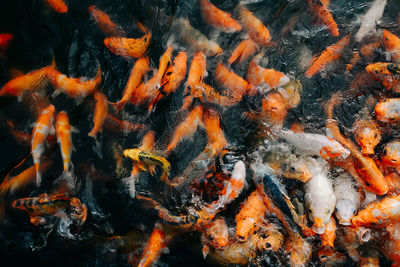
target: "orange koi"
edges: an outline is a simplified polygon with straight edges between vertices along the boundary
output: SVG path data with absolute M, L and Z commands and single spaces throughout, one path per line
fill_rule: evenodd
M 334 241 L 336 237 L 336 223 L 333 217 L 331 217 L 330 221 L 326 224 L 325 225 L 325 229 L 324 233 L 320 235 L 321 240 L 322 242 L 322 246 L 328 246 L 334 248 Z
M 113 103 L 117 110 L 122 110 L 126 104 L 131 99 L 135 89 L 138 87 L 144 75 L 148 72 L 150 68 L 149 63 L 149 58 L 147 57 L 142 57 L 136 61 L 134 66 L 131 71 L 126 87 L 125 87 L 122 99 L 116 103 Z
M 100 67 L 97 71 L 96 75 L 93 79 L 89 80 L 85 77 L 75 78 L 70 78 L 56 70 L 55 68 L 49 68 L 46 73 L 46 77 L 50 83 L 55 89 L 53 96 L 56 96 L 62 92 L 72 98 L 83 98 L 89 95 L 91 95 L 101 82 L 101 72 Z
M 103 127 L 104 122 L 107 117 L 108 111 L 108 102 L 106 97 L 103 93 L 99 92 L 97 92 L 94 97 L 96 101 L 94 116 L 94 124 L 92 129 L 89 133 L 88 135 L 92 137 L 96 138 L 98 132 L 101 132 Z
M 326 68 L 327 64 L 332 62 L 337 59 L 341 56 L 345 48 L 348 44 L 350 39 L 350 35 L 347 35 L 341 39 L 336 43 L 332 45 L 327 47 L 324 51 L 321 52 L 320 56 L 314 56 L 314 58 L 312 64 L 305 73 L 306 77 L 310 78 L 311 77 Z
M 41 183 L 40 160 L 41 157 L 44 152 L 45 146 L 45 142 L 47 139 L 48 135 L 54 132 L 53 122 L 54 118 L 55 108 L 52 104 L 43 111 L 37 120 L 34 128 L 32 132 L 32 146 L 31 151 L 36 171 L 36 183 L 39 187 Z
M 388 186 L 388 193 L 396 193 L 399 191 L 400 187 L 400 175 L 396 172 L 390 172 L 389 174 L 385 175 L 385 180 Z
M 141 257 L 141 259 L 138 265 L 138 267 L 149 267 L 153 265 L 158 259 L 162 253 L 162 249 L 166 247 L 165 241 L 165 237 L 163 229 L 158 225 L 156 225 L 153 230 L 153 231 L 145 248 Z
M 27 91 L 39 90 L 43 88 L 46 84 L 46 74 L 48 67 L 43 67 L 43 68 L 36 70 L 22 76 L 13 79 L 7 82 L 0 90 L 0 96 L 14 96 L 18 97 L 19 102 L 22 98 L 22 95 Z
M 384 148 L 381 158 L 381 161 L 384 166 L 393 167 L 397 168 L 400 167 L 400 141 L 394 141 L 387 143 Z
M 140 130 L 147 129 L 145 125 L 139 123 L 135 123 L 131 121 L 125 120 L 121 120 L 111 114 L 107 114 L 107 116 L 104 122 L 104 128 L 110 131 L 116 132 L 118 133 L 122 132 L 127 133 Z
M 74 148 L 72 142 L 71 133 L 77 131 L 69 124 L 69 120 L 66 112 L 64 111 L 60 111 L 57 116 L 56 119 L 56 130 L 57 140 L 60 146 L 62 156 L 63 160 L 63 164 L 64 172 L 65 172 L 69 171 L 71 166 L 72 166 L 71 159 L 71 155 L 72 151 Z
M 236 236 L 238 240 L 242 242 L 246 241 L 249 235 L 256 231 L 265 215 L 267 209 L 264 203 L 263 198 L 260 194 L 258 190 L 254 190 L 249 196 L 242 205 L 240 210 L 238 214 L 237 214 L 235 218 L 236 222 Z
M 258 88 L 264 88 L 265 86 L 265 91 L 262 92 L 267 92 L 273 88 L 283 86 L 289 82 L 289 78 L 283 73 L 279 71 L 272 69 L 261 68 L 258 64 L 262 57 L 262 53 L 252 59 L 249 65 L 247 76 L 247 81 L 254 86 Z
M 400 226 L 399 222 L 395 222 L 390 224 L 386 228 L 388 234 L 379 239 L 380 243 L 381 252 L 391 260 L 393 261 L 392 265 L 393 267 L 398 266 L 400 265 L 400 241 L 398 233 L 398 230 Z
M 215 71 L 214 77 L 217 83 L 229 91 L 228 95 L 237 98 L 242 98 L 243 94 L 247 92 L 251 89 L 251 85 L 245 80 L 243 78 L 236 74 L 232 71 L 228 69 L 220 63 L 219 63 Z
M 386 50 L 391 56 L 391 60 L 397 63 L 400 63 L 400 38 L 398 38 L 398 37 L 387 30 L 383 30 L 383 42 Z
M 351 218 L 351 222 L 353 226 L 365 226 L 370 227 L 370 226 L 379 228 L 386 227 L 389 223 L 399 221 L 400 217 L 400 196 L 389 196 L 377 201 L 370 204 L 365 208 L 359 211 L 357 215 L 356 215 Z
M 331 34 L 336 37 L 339 36 L 339 33 L 337 25 L 331 13 L 328 8 L 329 3 L 323 3 L 327 1 L 315 0 L 308 0 L 308 2 L 309 6 L 312 11 L 324 25 L 326 25 Z
M 213 87 L 204 83 L 201 83 L 199 87 L 203 91 L 200 91 L 204 94 L 205 98 L 202 96 L 200 96 L 200 99 L 204 102 L 214 103 L 215 104 L 226 107 L 233 106 L 240 102 L 242 97 L 241 95 L 228 95 L 228 96 L 217 93 Z
M 280 94 L 273 92 L 272 92 L 262 99 L 263 120 L 267 121 L 272 125 L 282 126 L 288 111 L 288 109 L 283 98 Z
M 50 8 L 59 13 L 67 13 L 68 11 L 68 7 L 63 0 L 45 0 L 46 3 Z
M 113 53 L 121 56 L 128 59 L 132 57 L 134 58 L 138 58 L 142 57 L 147 50 L 148 46 L 149 46 L 152 35 L 150 31 L 148 31 L 140 38 L 133 38 L 119 37 L 115 36 L 104 39 L 104 45 Z
M 304 239 L 302 238 L 298 235 L 289 235 L 285 242 L 285 250 L 289 255 L 289 262 L 290 266 L 306 266 L 308 261 L 311 259 L 312 248 L 310 244 Z
M 356 141 L 361 148 L 362 153 L 367 155 L 371 155 L 375 154 L 374 149 L 381 139 L 381 135 L 378 129 L 378 126 L 376 122 L 372 120 L 356 120 L 353 126 L 354 132 L 354 137 Z
M 226 147 L 227 143 L 227 141 L 222 130 L 220 126 L 220 121 L 219 116 L 217 112 L 211 109 L 206 109 L 203 113 L 203 118 L 202 118 L 207 134 L 208 140 L 208 144 L 205 150 L 206 152 L 207 150 L 209 154 L 212 158 L 212 156 L 217 154 L 222 151 L 222 149 Z
M 13 34 L 5 33 L 0 33 L 0 54 L 1 56 L 5 56 L 5 53 L 14 38 L 14 36 Z
M 400 64 L 390 63 L 379 62 L 371 64 L 370 64 L 365 68 L 367 72 L 368 72 L 375 76 L 376 77 L 380 77 L 376 75 L 382 74 L 391 75 L 395 75 L 400 74 Z
M 201 105 L 197 105 L 188 115 L 186 119 L 184 120 L 179 124 L 174 132 L 173 136 L 167 148 L 167 153 L 169 153 L 173 150 L 175 149 L 178 144 L 184 137 L 192 135 L 196 131 L 199 124 L 202 124 L 202 119 L 203 109 Z
M 211 4 L 209 0 L 200 0 L 200 8 L 203 18 L 207 24 L 214 27 L 223 32 L 229 33 L 233 33 L 242 30 L 242 26 L 238 22 L 232 18 L 230 14 L 219 9 L 215 5 Z
M 400 119 L 400 115 L 398 111 L 399 110 L 400 102 L 400 98 L 389 98 L 378 103 L 375 107 L 375 115 L 377 120 L 383 122 L 388 123 L 392 123 L 396 122 Z
M 15 128 L 15 126 L 13 122 L 9 120 L 6 121 L 6 122 L 11 134 L 18 143 L 24 146 L 29 146 L 31 143 L 32 136 L 31 135 Z
M 161 83 L 161 87 L 156 96 L 153 100 L 148 107 L 148 111 L 151 112 L 159 101 L 170 94 L 176 91 L 179 87 L 183 81 L 186 75 L 187 63 L 187 57 L 186 53 L 181 51 L 178 54 L 174 60 L 173 65 L 170 66 L 165 73 Z
M 237 7 L 238 13 L 239 11 L 240 22 L 244 28 L 248 33 L 250 38 L 259 45 L 266 46 L 269 44 L 272 38 L 268 29 L 258 18 L 254 16 L 252 12 L 251 12 L 241 5 L 239 4 Z
M 229 237 L 228 228 L 225 219 L 222 217 L 216 217 L 211 223 L 207 225 L 203 231 L 202 236 L 203 248 L 202 250 L 204 258 L 208 255 L 209 251 L 209 246 L 214 247 L 212 248 L 220 249 L 227 246 L 229 241 Z
M 161 57 L 160 59 L 159 68 L 154 76 L 149 80 L 145 83 L 143 83 L 138 87 L 136 89 L 133 93 L 131 100 L 132 104 L 137 106 L 142 105 L 154 99 L 158 89 L 160 88 L 162 78 L 170 62 L 172 62 L 172 54 L 173 50 L 172 46 L 168 46 L 167 49 Z
M 126 35 L 126 33 L 122 28 L 122 27 L 118 25 L 113 22 L 108 14 L 102 11 L 92 4 L 88 9 L 89 13 L 95 21 L 100 29 L 107 35 L 110 36 L 122 36 Z
M 231 57 L 228 60 L 228 64 L 230 65 L 234 63 L 234 62 L 238 62 L 240 64 L 252 56 L 259 50 L 259 45 L 254 42 L 250 39 L 246 39 L 248 40 L 243 40 L 235 49 L 232 53 Z

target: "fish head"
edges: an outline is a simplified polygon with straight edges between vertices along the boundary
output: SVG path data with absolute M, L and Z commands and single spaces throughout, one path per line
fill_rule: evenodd
M 351 225 L 350 219 L 355 215 L 356 211 L 356 207 L 354 202 L 348 199 L 338 199 L 336 203 L 335 214 L 338 220 L 339 220 L 339 224 L 348 226 Z
M 400 142 L 398 141 L 394 141 L 389 143 L 385 146 L 381 159 L 382 163 L 383 163 L 387 166 L 395 167 L 399 167 L 400 165 Z
M 298 161 L 297 159 L 289 164 L 285 163 L 281 165 L 282 171 L 283 171 L 283 175 L 288 178 L 292 178 L 305 182 L 311 179 L 312 175 L 309 169 L 308 168 L 307 164 L 302 161 Z
M 319 234 L 323 233 L 325 230 L 325 224 L 328 223 L 334 210 L 336 202 L 336 198 L 334 194 L 319 191 L 312 194 L 308 193 L 305 194 L 305 199 L 308 210 L 308 215 L 310 219 L 313 223 L 313 231 Z
M 379 195 L 383 195 L 387 193 L 388 189 L 388 185 L 383 175 L 378 168 L 374 160 L 367 156 L 363 156 L 362 162 L 355 158 L 353 165 L 357 173 L 363 180 L 366 187 L 369 190 Z
M 382 122 L 391 123 L 392 123 L 399 120 L 400 118 L 400 99 L 388 99 L 378 103 L 375 107 L 375 115 L 377 120 Z
M 272 93 L 268 94 L 268 96 L 262 99 L 262 106 L 265 116 L 268 118 L 278 122 L 283 121 L 287 113 L 286 104 L 285 100 L 283 98 L 280 94 L 276 93 Z
M 237 221 L 236 226 L 236 231 L 235 235 L 239 242 L 243 242 L 247 241 L 248 237 L 252 232 L 254 229 L 256 225 L 256 221 L 255 218 L 251 217 L 246 217 L 242 219 Z
M 209 244 L 216 248 L 220 248 L 224 247 L 228 245 L 229 237 L 228 228 L 227 226 L 224 218 L 221 217 L 216 219 L 207 226 L 204 233 L 206 239 Z
M 364 125 L 355 129 L 355 133 L 354 135 L 356 142 L 360 145 L 363 154 L 374 154 L 374 149 L 381 139 L 381 136 L 376 126 L 377 125 L 370 124 L 368 125 Z

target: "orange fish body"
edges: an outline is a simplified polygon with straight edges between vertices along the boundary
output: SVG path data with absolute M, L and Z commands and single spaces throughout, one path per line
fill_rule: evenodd
M 154 76 L 145 83 L 142 83 L 133 93 L 131 100 L 131 104 L 138 106 L 145 104 L 154 99 L 158 89 L 160 88 L 162 78 L 164 75 L 170 62 L 172 62 L 172 56 L 173 48 L 169 45 L 167 49 L 163 54 L 160 59 L 159 68 Z
M 327 1 L 317 0 L 308 0 L 309 5 L 311 9 L 322 23 L 327 26 L 331 34 L 336 37 L 340 35 L 338 29 L 337 24 L 333 18 L 333 17 L 331 13 L 327 7 L 330 4 L 325 2 Z
M 383 41 L 385 48 L 388 53 L 390 53 L 392 61 L 397 62 L 395 63 L 400 63 L 400 38 L 398 38 L 398 37 L 387 30 L 383 30 Z
M 376 75 L 382 74 L 389 75 L 396 75 L 400 74 L 400 64 L 391 63 L 381 62 L 375 62 L 377 63 L 373 63 L 366 66 L 366 71 L 370 73 L 376 77 Z
M 55 109 L 54 105 L 50 105 L 42 112 L 35 124 L 32 134 L 32 148 L 31 150 L 36 170 L 36 183 L 39 187 L 41 183 L 40 162 L 40 158 L 44 152 L 45 147 L 45 143 L 49 134 L 54 130 L 53 124 Z
M 142 254 L 141 259 L 138 265 L 138 267 L 149 267 L 153 265 L 158 259 L 162 253 L 162 249 L 166 246 L 165 242 L 165 238 L 164 231 L 161 229 L 157 229 L 157 225 L 153 230 L 152 234 L 151 234 L 148 242 Z
M 215 155 L 222 151 L 222 149 L 226 147 L 227 143 L 227 141 L 222 130 L 220 125 L 220 121 L 218 113 L 216 111 L 209 109 L 205 110 L 204 110 L 202 119 L 207 133 L 208 140 L 208 144 L 206 150 L 208 150 L 211 156 Z
M 246 39 L 241 42 L 235 49 L 232 53 L 231 57 L 228 60 L 228 64 L 230 65 L 234 63 L 234 62 L 238 62 L 240 64 L 252 56 L 259 50 L 259 46 L 254 42 L 250 39 Z
M 159 91 L 153 101 L 149 104 L 148 108 L 149 112 L 153 110 L 155 105 L 163 98 L 176 91 L 179 87 L 183 81 L 186 75 L 187 63 L 187 53 L 180 51 L 174 60 L 173 65 L 170 66 L 165 73 L 161 83 L 161 87 Z
M 64 172 L 66 172 L 70 170 L 71 164 L 71 157 L 72 151 L 74 147 L 72 142 L 71 133 L 73 129 L 69 123 L 69 120 L 66 112 L 64 111 L 60 111 L 57 116 L 56 119 L 56 130 L 57 140 L 59 144 L 63 160 L 63 164 Z
M 273 125 L 282 125 L 288 111 L 288 109 L 283 98 L 280 94 L 273 92 L 269 94 L 264 98 L 262 100 L 263 120 L 268 122 Z
M 210 0 L 200 0 L 200 8 L 203 18 L 206 22 L 208 24 L 216 28 L 221 31 L 228 33 L 233 33 L 242 30 L 242 26 L 235 20 L 231 16 L 231 14 L 225 12 L 219 9 L 215 6 L 208 1 Z
M 253 15 L 253 13 L 248 10 L 244 7 L 239 4 L 237 8 L 239 12 L 240 22 L 244 28 L 248 33 L 250 38 L 259 45 L 266 46 L 269 44 L 272 38 L 268 29 L 258 18 Z
M 94 97 L 96 101 L 94 116 L 94 124 L 92 129 L 89 133 L 88 135 L 92 137 L 96 138 L 97 134 L 97 133 L 102 131 L 103 125 L 108 113 L 108 102 L 106 97 L 103 93 L 99 92 L 97 92 Z
M 323 51 L 321 53 L 319 57 L 315 57 L 315 58 L 312 64 L 309 68 L 305 73 L 306 77 L 308 77 L 309 78 L 318 73 L 326 67 L 328 63 L 330 63 L 339 58 L 342 54 L 350 39 L 350 35 L 347 35 L 341 39 L 336 43 L 328 47 Z
M 149 63 L 149 59 L 148 57 L 145 57 L 138 59 L 135 64 L 131 71 L 128 82 L 124 90 L 123 96 L 121 100 L 114 104 L 117 110 L 122 110 L 126 104 L 131 99 L 135 89 L 138 87 L 143 77 L 150 69 Z
M 298 235 L 294 235 L 292 234 L 286 239 L 285 244 L 285 250 L 289 255 L 289 262 L 290 266 L 307 266 L 307 262 L 311 259 L 312 249 L 311 245 L 304 239 L 302 238 Z
M 264 218 L 267 209 L 263 201 L 263 197 L 260 194 L 258 190 L 254 190 L 250 195 L 243 204 L 239 212 L 235 217 L 236 223 L 236 234 L 235 234 L 239 241 L 243 242 L 247 240 L 248 236 L 252 234 L 262 222 L 262 218 Z
M 36 70 L 24 75 L 11 80 L 4 85 L 0 90 L 0 96 L 17 96 L 20 101 L 22 96 L 25 91 L 39 90 L 43 88 L 46 84 L 46 77 L 47 67 L 43 67 L 42 69 Z
M 32 135 L 16 129 L 14 124 L 12 121 L 8 120 L 6 122 L 11 134 L 18 143 L 25 146 L 29 146 L 31 143 Z
M 151 32 L 147 32 L 145 35 L 140 38 L 135 38 L 117 37 L 115 36 L 104 39 L 104 45 L 113 53 L 121 56 L 127 58 L 139 58 L 143 56 L 147 49 L 150 43 L 151 37 L 152 36 Z
M 400 166 L 400 141 L 394 141 L 387 143 L 384 148 L 381 158 L 381 162 L 384 166 L 389 167 L 399 168 Z
M 47 78 L 52 85 L 55 89 L 53 96 L 55 96 L 62 92 L 66 94 L 72 98 L 83 98 L 87 96 L 92 94 L 99 84 L 101 80 L 101 71 L 99 68 L 94 79 L 89 80 L 84 77 L 78 78 L 70 78 L 63 74 L 59 72 L 54 68 L 49 68 L 47 72 Z
M 98 26 L 106 35 L 111 36 L 117 36 L 126 35 L 125 31 L 118 25 L 113 22 L 109 16 L 109 15 L 97 8 L 97 7 L 93 5 L 91 6 L 90 6 L 88 10 L 90 14 L 96 22 Z
M 5 33 L 0 33 L 0 55 L 4 56 L 6 51 L 11 43 L 14 37 L 13 34 Z
M 399 114 L 400 106 L 400 98 L 392 98 L 381 101 L 375 107 L 375 115 L 377 120 L 383 122 L 388 123 L 392 123 L 396 122 L 400 120 L 400 112 Z
M 202 117 L 203 109 L 201 105 L 197 105 L 188 115 L 186 119 L 179 124 L 174 132 L 173 136 L 167 148 L 167 153 L 168 153 L 175 149 L 179 142 L 185 137 L 193 134 L 197 129 L 198 125 L 202 123 Z
M 322 244 L 322 246 L 328 246 L 333 248 L 334 246 L 334 241 L 336 237 L 336 223 L 334 218 L 332 216 L 330 220 L 325 226 L 325 230 L 324 233 L 320 235 Z
M 228 95 L 239 98 L 242 98 L 243 94 L 247 92 L 251 87 L 248 82 L 238 75 L 236 74 L 232 71 L 228 69 L 220 63 L 219 63 L 215 71 L 214 77 L 217 83 L 229 91 Z
M 210 223 L 205 226 L 202 234 L 203 249 L 202 249 L 204 258 L 208 255 L 209 251 L 209 247 L 211 247 L 217 249 L 221 249 L 227 246 L 229 241 L 229 234 L 227 225 L 225 220 L 223 217 L 219 217 L 215 219 Z
M 46 3 L 50 8 L 59 13 L 64 13 L 68 12 L 68 8 L 64 1 L 62 0 L 45 0 Z
M 386 227 L 389 223 L 399 221 L 400 219 L 400 196 L 389 196 L 377 201 L 370 204 L 365 208 L 359 211 L 357 215 L 352 217 L 351 222 L 353 226 L 371 226 L 380 228 L 382 227 Z
M 375 121 L 371 120 L 370 121 L 362 120 L 356 120 L 353 126 L 354 132 L 354 138 L 361 148 L 362 153 L 367 155 L 371 155 L 375 154 L 374 149 L 381 139 L 381 135 L 378 129 L 378 126 Z

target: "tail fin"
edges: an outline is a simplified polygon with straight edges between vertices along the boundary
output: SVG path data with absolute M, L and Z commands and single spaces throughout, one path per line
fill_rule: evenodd
M 74 191 L 75 191 L 77 181 L 77 177 L 75 176 L 71 170 L 65 170 L 61 175 L 61 176 L 57 178 L 54 182 L 54 184 L 58 184 L 65 183 L 69 190 Z

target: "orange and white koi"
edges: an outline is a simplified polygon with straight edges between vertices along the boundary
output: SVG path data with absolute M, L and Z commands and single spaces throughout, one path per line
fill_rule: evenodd
M 267 46 L 270 42 L 272 38 L 268 29 L 258 18 L 253 15 L 253 13 L 248 10 L 243 6 L 239 4 L 236 8 L 238 10 L 239 14 L 240 22 L 245 30 L 246 31 L 248 32 L 249 36 L 252 40 L 258 44 L 263 46 Z
M 72 98 L 83 98 L 89 95 L 91 95 L 101 82 L 101 72 L 100 67 L 97 71 L 96 75 L 93 79 L 89 80 L 85 77 L 75 78 L 71 78 L 61 73 L 54 68 L 49 68 L 46 73 L 46 77 L 50 83 L 55 89 L 53 96 L 57 96 L 61 92 L 67 95 Z
M 333 248 L 334 246 L 334 242 L 336 238 L 336 223 L 333 217 L 331 215 L 331 218 L 329 222 L 325 225 L 325 229 L 324 233 L 320 235 L 322 246 L 328 246 Z
M 208 142 L 207 146 L 205 149 L 208 153 L 210 157 L 215 155 L 222 151 L 222 149 L 226 147 L 227 141 L 222 130 L 220 125 L 220 121 L 218 113 L 214 110 L 210 109 L 204 109 L 203 112 L 203 116 L 202 120 L 207 134 Z
M 158 259 L 162 253 L 162 249 L 166 247 L 165 236 L 164 232 L 161 226 L 159 225 L 155 225 L 155 226 L 152 233 L 142 254 L 141 259 L 138 265 L 138 267 L 149 267 L 153 265 Z
M 116 54 L 128 59 L 133 57 L 134 58 L 138 58 L 142 57 L 147 50 L 152 36 L 152 32 L 148 31 L 140 38 L 130 38 L 114 36 L 115 37 L 109 37 L 104 39 L 104 44 L 112 53 Z
M 359 211 L 357 215 L 351 218 L 351 222 L 353 226 L 370 226 L 379 228 L 386 227 L 389 223 L 394 222 L 400 220 L 400 196 L 389 196 L 377 201 L 370 204 L 365 208 Z
M 131 104 L 138 106 L 145 104 L 154 99 L 157 92 L 161 85 L 161 81 L 169 65 L 172 61 L 172 57 L 173 47 L 169 45 L 166 50 L 160 59 L 159 68 L 152 78 L 145 83 L 143 83 L 136 88 L 133 93 L 131 100 Z
M 63 0 L 45 0 L 46 3 L 50 8 L 59 13 L 67 13 L 68 11 L 68 7 Z
M 92 4 L 88 9 L 89 13 L 97 24 L 98 26 L 106 35 L 111 36 L 122 36 L 126 35 L 126 33 L 122 28 L 122 27 L 118 25 L 113 22 L 108 14 L 102 11 Z
M 260 67 L 258 63 L 262 58 L 263 54 L 259 54 L 252 59 L 249 65 L 247 76 L 247 81 L 254 86 L 264 93 L 272 89 L 273 88 L 283 86 L 289 82 L 289 78 L 283 73 L 279 71 L 272 69 L 268 69 Z
M 342 54 L 345 48 L 348 44 L 350 39 L 350 35 L 347 35 L 341 39 L 336 43 L 327 47 L 325 50 L 323 50 L 319 56 L 314 56 L 313 61 L 312 59 L 312 64 L 305 73 L 306 77 L 310 78 L 321 71 L 326 68 L 327 64 L 328 64 L 338 59 Z
M 232 18 L 230 14 L 219 9 L 215 5 L 211 4 L 209 0 L 200 0 L 200 8 L 202 16 L 206 23 L 214 27 L 223 32 L 229 33 L 233 33 L 242 30 L 242 26 L 238 22 Z
M 354 132 L 354 136 L 355 140 L 357 143 L 361 148 L 361 152 L 364 154 L 371 155 L 375 154 L 374 149 L 381 139 L 381 135 L 377 124 L 374 120 L 366 120 L 362 119 L 360 120 L 356 120 L 353 125 Z
M 326 25 L 331 34 L 336 37 L 339 36 L 339 31 L 336 23 L 331 13 L 328 8 L 328 4 L 325 4 L 324 1 L 318 0 L 308 0 L 309 7 L 322 23 Z
M 215 71 L 214 76 L 216 82 L 224 88 L 228 90 L 229 91 L 227 95 L 230 96 L 241 99 L 243 95 L 244 94 L 249 91 L 252 87 L 248 82 L 241 77 L 230 70 L 220 63 L 219 63 Z
M 400 141 L 393 141 L 388 143 L 387 143 L 384 148 L 381 158 L 381 162 L 384 166 L 398 168 L 400 167 Z
M 400 38 L 395 35 L 387 30 L 383 30 L 383 42 L 386 50 L 389 54 L 391 58 L 391 61 L 393 61 L 397 63 L 400 63 Z
M 14 38 L 14 36 L 13 34 L 5 33 L 0 33 L 0 54 L 1 56 L 5 56 L 5 53 Z
M 259 48 L 258 44 L 254 42 L 250 39 L 246 39 L 241 42 L 235 49 L 232 53 L 231 57 L 228 60 L 228 64 L 230 65 L 236 62 L 240 64 L 255 54 L 259 49 Z
M 90 136 L 96 138 L 98 132 L 101 132 L 104 124 L 105 119 L 107 118 L 108 110 L 108 102 L 106 97 L 103 93 L 99 92 L 97 92 L 94 97 L 96 101 L 94 116 L 93 120 L 94 122 L 92 130 L 87 134 Z
M 187 65 L 187 53 L 180 51 L 174 60 L 173 65 L 170 66 L 165 73 L 161 83 L 161 87 L 158 92 L 156 96 L 150 104 L 149 103 L 148 110 L 149 112 L 153 111 L 156 104 L 162 99 L 177 90 L 183 81 L 186 75 Z
M 32 132 L 32 146 L 31 151 L 36 171 L 36 182 L 37 186 L 41 186 L 41 181 L 42 179 L 40 169 L 40 159 L 44 152 L 45 147 L 45 143 L 47 139 L 48 135 L 54 132 L 53 120 L 54 120 L 55 107 L 52 104 L 43 111 L 35 123 L 35 126 Z
M 235 218 L 236 222 L 236 237 L 239 241 L 243 242 L 247 240 L 248 236 L 252 234 L 261 224 L 267 210 L 262 197 L 258 190 L 254 190 L 249 196 L 242 205 L 240 210 L 238 214 L 237 214 Z
M 179 124 L 174 132 L 173 136 L 167 148 L 167 153 L 168 153 L 175 149 L 176 147 L 182 139 L 193 134 L 195 132 L 196 132 L 198 126 L 202 124 L 202 119 L 203 109 L 201 105 L 197 105 L 188 115 L 186 119 L 184 120 Z
M 128 81 L 124 90 L 122 99 L 116 103 L 113 103 L 117 110 L 122 110 L 126 104 L 126 103 L 130 101 L 134 92 L 139 85 L 143 77 L 150 69 L 149 62 L 149 58 L 147 57 L 142 57 L 136 61 L 131 71 Z
M 388 123 L 392 123 L 396 122 L 400 120 L 400 112 L 399 114 L 400 106 L 400 98 L 389 98 L 378 103 L 375 107 L 375 115 L 377 120 L 383 122 Z

